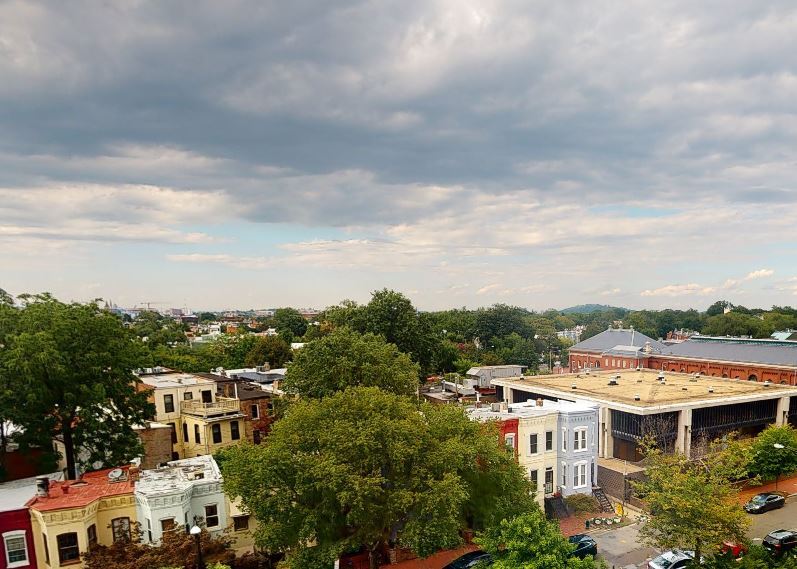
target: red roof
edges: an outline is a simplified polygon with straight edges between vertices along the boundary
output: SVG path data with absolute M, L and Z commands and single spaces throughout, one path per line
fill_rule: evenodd
M 99 499 L 133 493 L 135 484 L 129 479 L 128 466 L 117 469 L 123 471 L 122 479 L 118 481 L 111 481 L 107 474 L 116 469 L 107 469 L 86 473 L 79 480 L 51 482 L 48 497 L 34 497 L 27 503 L 27 507 L 40 511 L 46 511 L 84 507 Z

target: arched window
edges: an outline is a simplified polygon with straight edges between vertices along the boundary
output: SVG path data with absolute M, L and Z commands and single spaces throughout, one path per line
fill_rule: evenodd
M 723 372 L 722 377 L 723 378 L 728 378 L 727 374 L 724 374 Z
M 756 375 L 754 374 L 750 374 L 748 378 L 748 381 L 757 381 L 758 379 Z

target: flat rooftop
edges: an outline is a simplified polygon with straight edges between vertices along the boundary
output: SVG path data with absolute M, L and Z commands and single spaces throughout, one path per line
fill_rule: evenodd
M 664 385 L 658 379 L 660 371 L 648 369 L 637 370 L 617 370 L 572 374 L 545 375 L 525 377 L 494 379 L 492 384 L 574 401 L 592 401 L 610 404 L 617 404 L 640 409 L 665 406 L 688 406 L 703 403 L 717 405 L 729 400 L 733 402 L 736 398 L 740 401 L 776 398 L 786 396 L 797 396 L 797 388 L 760 382 L 729 379 L 707 376 L 697 378 L 692 374 L 664 372 Z M 618 377 L 615 385 L 609 385 L 610 381 Z M 634 400 L 638 394 L 639 400 Z
M 140 473 L 140 478 L 135 488 L 135 493 L 147 496 L 173 493 L 177 491 L 181 491 L 197 483 L 217 482 L 221 480 L 221 476 L 218 466 L 210 454 L 196 457 L 168 462 L 166 466 L 155 469 L 145 470 Z
M 480 421 L 518 419 L 522 418 L 537 417 L 565 412 L 593 411 L 597 409 L 597 405 L 580 402 L 541 400 L 542 405 L 538 405 L 536 401 L 531 401 L 510 405 L 504 410 L 493 410 L 491 403 L 477 407 L 466 407 L 466 413 L 469 418 Z
M 189 386 L 206 385 L 216 385 L 213 381 L 190 373 L 174 372 L 168 373 L 143 375 L 139 376 L 140 380 L 146 385 L 156 388 L 173 388 Z

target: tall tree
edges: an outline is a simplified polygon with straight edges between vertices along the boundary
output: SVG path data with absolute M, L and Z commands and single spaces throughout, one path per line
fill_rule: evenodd
M 265 337 L 258 337 L 251 348 L 246 354 L 244 362 L 246 366 L 258 366 L 267 363 L 273 368 L 280 368 L 293 357 L 290 345 L 278 336 L 267 336 Z
M 286 374 L 285 389 L 306 397 L 320 398 L 341 391 L 350 386 L 374 386 L 398 395 L 414 395 L 418 386 L 418 368 L 406 354 L 400 352 L 395 345 L 387 343 L 381 337 L 370 334 L 361 335 L 347 328 L 340 328 L 322 338 L 309 343 L 297 353 Z
M 476 539 L 477 543 L 494 558 L 492 569 L 595 569 L 598 565 L 593 558 L 579 559 L 571 555 L 574 548 L 562 534 L 557 524 L 546 519 L 540 508 L 535 508 L 527 513 L 510 519 L 504 519 Z
M 259 522 L 255 535 L 258 546 L 273 552 L 288 551 L 290 557 L 301 559 L 311 547 L 315 565 L 293 562 L 292 567 L 319 567 L 318 558 L 333 559 L 343 551 L 365 547 L 370 553 L 370 567 L 377 568 L 378 552 L 385 544 L 400 544 L 426 556 L 443 547 L 452 547 L 460 542 L 459 532 L 469 517 L 484 524 L 534 507 L 529 485 L 510 453 L 497 442 L 497 432 L 493 426 L 469 421 L 461 409 L 423 405 L 419 410 L 411 400 L 371 388 L 350 388 L 321 400 L 303 399 L 291 406 L 284 418 L 277 423 L 263 445 L 241 445 L 224 450 L 221 465 L 227 492 L 238 498 Z
M 431 365 L 436 345 L 441 340 L 434 336 L 430 321 L 426 318 L 419 314 L 409 299 L 399 292 L 385 289 L 373 293 L 370 301 L 364 308 L 364 331 L 384 337 L 387 341 L 396 345 L 402 352 L 406 353 L 420 365 L 422 372 L 427 373 L 431 370 Z
M 15 399 L 15 395 L 12 382 L 12 375 L 0 359 L 0 480 L 4 480 L 6 473 L 6 451 L 9 441 L 9 432 L 11 425 L 11 417 Z M 10 337 L 16 329 L 16 321 L 18 317 L 18 309 L 14 306 L 13 297 L 0 288 L 0 358 L 6 348 Z
M 154 409 L 147 399 L 147 393 L 136 391 L 137 380 L 132 371 L 140 366 L 144 358 L 141 345 L 117 317 L 100 309 L 97 304 L 64 304 L 48 294 L 19 296 L 25 303 L 19 314 L 17 329 L 9 338 L 4 364 L 12 375 L 16 404 L 11 413 L 13 422 L 21 428 L 20 440 L 25 444 L 37 444 L 46 450 L 52 448 L 51 441 L 56 437 L 64 443 L 68 479 L 76 478 L 76 460 L 80 452 L 81 466 L 112 465 L 129 460 L 140 454 L 140 442 L 131 429 L 154 415 Z
M 496 304 L 486 309 L 480 309 L 476 314 L 475 333 L 484 346 L 489 347 L 494 338 L 506 336 L 514 332 L 524 338 L 533 338 L 534 331 L 529 322 L 529 313 L 525 309 L 502 304 Z
M 281 334 L 289 332 L 291 337 L 296 338 L 300 338 L 304 335 L 308 325 L 307 321 L 296 309 L 290 308 L 280 308 L 275 311 L 273 322 L 277 332 Z
M 777 426 L 771 425 L 758 436 L 751 446 L 750 450 L 751 460 L 749 466 L 750 473 L 761 477 L 766 480 L 777 479 L 779 476 L 797 471 L 797 431 L 789 425 Z
M 714 468 L 709 457 L 697 462 L 690 461 L 684 454 L 666 454 L 653 447 L 646 449 L 647 475 L 645 481 L 632 482 L 640 498 L 644 500 L 651 515 L 640 530 L 640 535 L 646 542 L 661 548 L 678 548 L 694 550 L 696 560 L 703 553 L 721 545 L 724 540 L 743 540 L 749 521 L 739 503 L 737 491 L 725 476 L 725 469 Z

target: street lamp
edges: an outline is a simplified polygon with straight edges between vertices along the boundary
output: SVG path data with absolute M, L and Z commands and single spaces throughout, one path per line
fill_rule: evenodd
M 201 534 L 201 528 L 195 525 L 190 529 L 190 534 L 194 536 L 196 545 L 197 553 L 197 569 L 206 569 L 202 554 L 200 538 Z
M 773 447 L 778 450 L 781 450 L 785 448 L 784 444 L 778 443 L 773 443 Z M 776 474 L 775 486 L 775 490 L 777 490 L 778 486 L 779 473 Z

